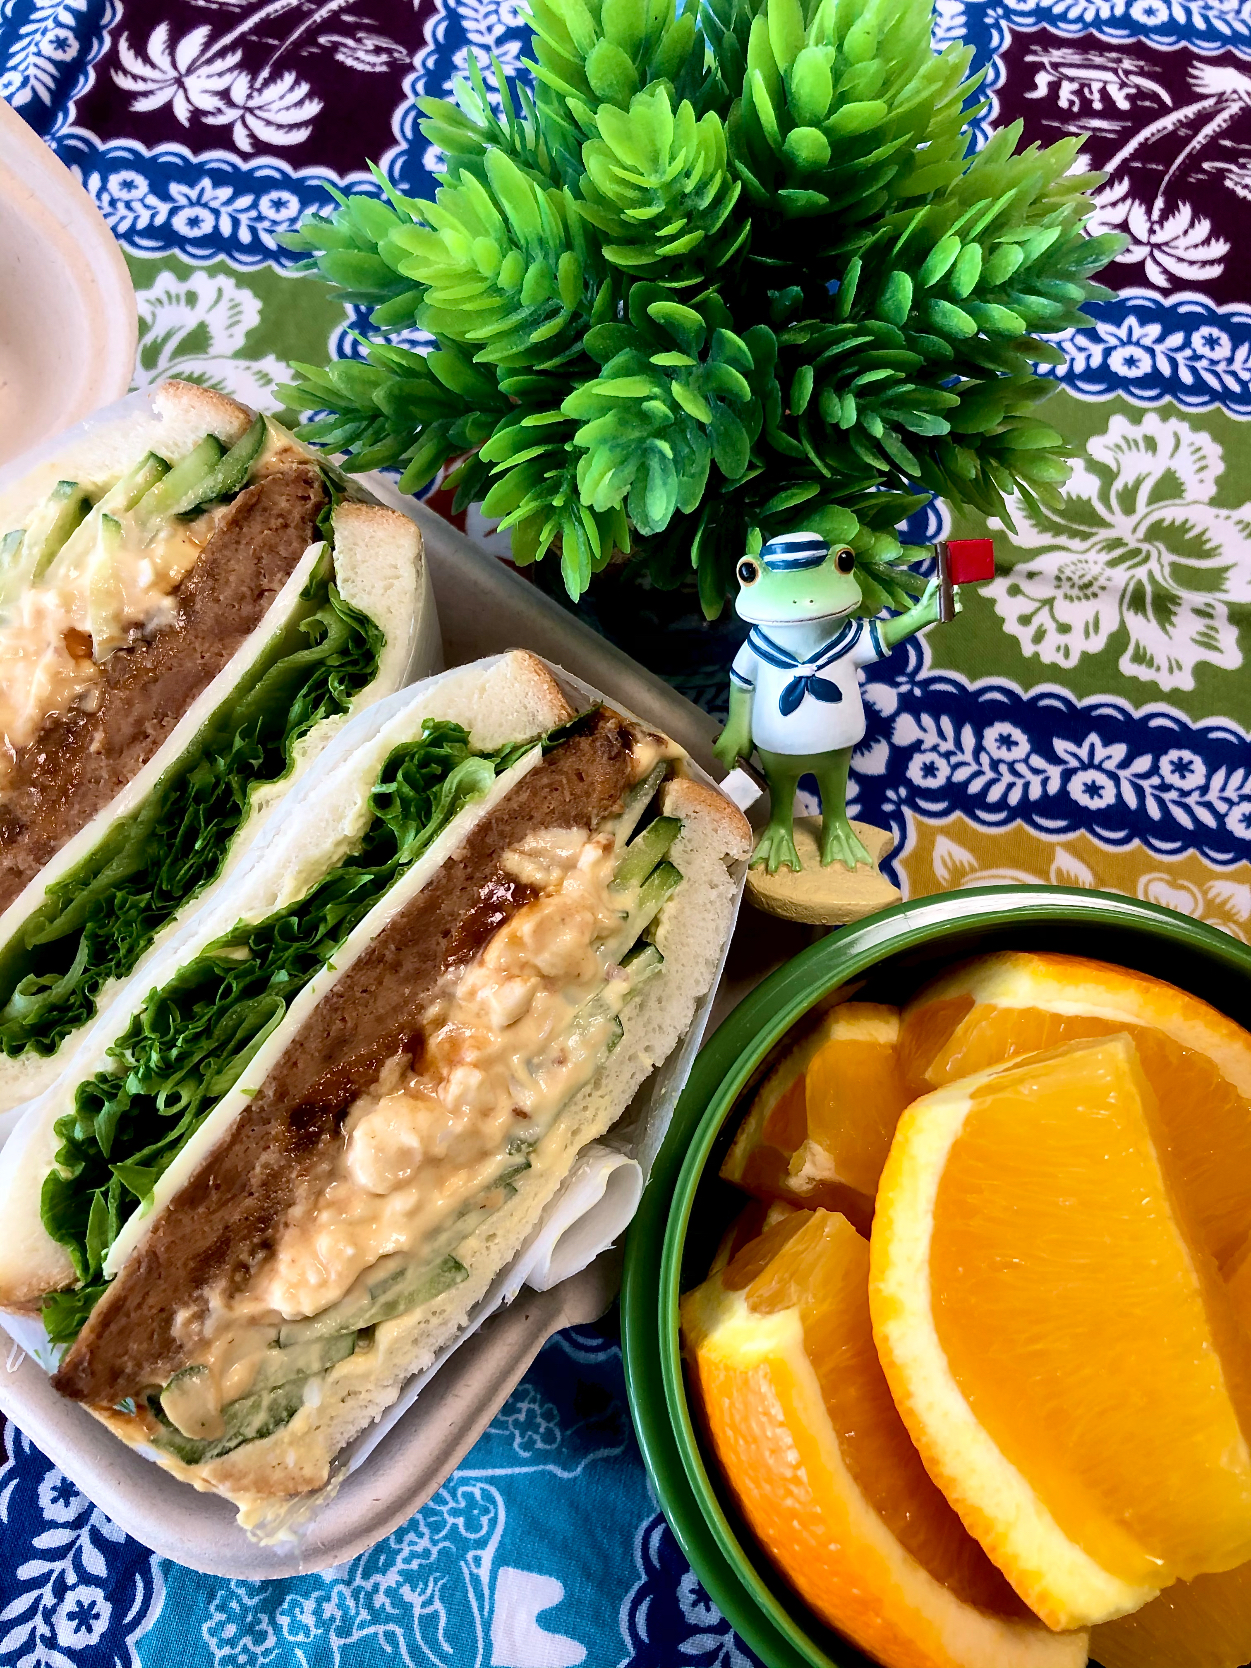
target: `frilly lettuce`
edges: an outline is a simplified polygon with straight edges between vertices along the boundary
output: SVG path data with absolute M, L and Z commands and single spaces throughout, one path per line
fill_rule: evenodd
M 296 744 L 314 725 L 347 709 L 355 695 L 375 678 L 384 638 L 377 625 L 339 596 L 328 553 L 316 566 L 293 619 L 226 704 L 211 716 L 192 744 L 135 813 L 119 822 L 81 864 L 47 888 L 46 900 L 0 954 L 0 1047 L 11 1057 L 29 1050 L 45 1056 L 54 1054 L 66 1037 L 92 1018 L 102 986 L 131 972 L 171 916 L 215 879 L 248 812 L 250 793 L 290 771 Z

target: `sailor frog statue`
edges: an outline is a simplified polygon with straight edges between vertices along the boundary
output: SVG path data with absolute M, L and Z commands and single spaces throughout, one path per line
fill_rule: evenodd
M 794 532 L 768 541 L 758 557 L 747 555 L 738 563 L 736 612 L 752 627 L 732 666 L 728 721 L 714 749 L 726 770 L 758 753 L 772 798 L 769 821 L 753 851 L 752 866 L 802 868 L 793 837 L 793 800 L 800 778 L 809 772 L 816 778 L 823 806 L 819 862 L 851 869 L 874 862 L 846 816 L 846 793 L 850 757 L 867 730 L 857 672 L 887 655 L 896 644 L 940 618 L 940 580 L 932 581 L 915 607 L 891 618 L 864 619 L 853 550 L 846 546 L 831 546 L 816 532 Z

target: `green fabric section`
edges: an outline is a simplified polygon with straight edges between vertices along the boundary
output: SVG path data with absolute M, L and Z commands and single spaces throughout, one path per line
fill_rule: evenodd
M 1251 529 L 1251 428 L 1218 410 L 1184 414 L 1172 403 L 1145 410 L 1119 398 L 1091 403 L 1060 391 L 1043 407 L 1044 417 L 1074 444 L 1075 466 L 1059 510 L 1018 511 L 1016 534 L 976 517 L 959 518 L 953 536 L 994 535 L 998 576 L 992 584 L 963 587 L 961 616 L 925 636 L 933 665 L 975 678 L 1004 677 L 1027 689 L 1059 683 L 1078 697 L 1114 692 L 1138 708 L 1160 700 L 1198 720 L 1218 713 L 1251 727 L 1251 688 L 1243 661 L 1251 633 L 1251 585 L 1239 568 Z
M 468 733 L 458 725 L 426 720 L 421 738 L 392 750 L 370 795 L 372 819 L 355 853 L 333 869 L 300 901 L 255 924 L 242 924 L 210 946 L 146 1002 L 108 1052 L 118 1065 L 78 1085 L 74 1109 L 56 1122 L 58 1167 L 45 1178 L 41 1202 L 44 1227 L 69 1250 L 81 1284 L 76 1290 L 49 1295 L 43 1310 L 51 1339 L 66 1342 L 76 1334 L 103 1290 L 102 1264 L 123 1223 L 141 1203 L 149 1204 L 156 1181 L 235 1082 L 300 992 L 395 881 L 414 863 L 464 806 L 487 793 L 496 776 L 518 760 L 532 743 L 481 756 L 470 752 Z
M 343 324 L 343 310 L 330 287 L 318 279 L 291 277 L 269 265 L 241 270 L 222 260 L 197 267 L 169 255 L 147 260 L 127 252 L 127 262 L 136 292 L 139 320 L 136 384 L 144 386 L 170 376 L 218 387 L 258 409 L 276 411 L 280 404 L 272 389 L 289 378 L 288 360 L 295 358 L 325 362 L 330 356 L 330 341 Z
M 240 687 L 207 722 L 194 741 L 134 814 L 121 821 L 77 867 L 47 888 L 46 901 L 0 954 L 0 1045 L 7 1055 L 54 1054 L 66 1037 L 93 1017 L 99 992 L 109 980 L 127 976 L 171 917 L 218 876 L 256 787 L 282 777 L 291 767 L 296 743 L 317 723 L 343 712 L 375 676 L 384 637 L 372 621 L 342 599 L 332 581 L 332 562 L 327 554 L 317 566 L 294 617 Z

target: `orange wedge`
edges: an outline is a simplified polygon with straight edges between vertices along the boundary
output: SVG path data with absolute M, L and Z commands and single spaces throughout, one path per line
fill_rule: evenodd
M 1225 1265 L 1223 1271 L 1226 1289 L 1238 1323 L 1246 1334 L 1251 1338 L 1251 1240 L 1247 1240 Z
M 1091 1654 L 1102 1668 L 1240 1668 L 1251 1660 L 1251 1562 L 1225 1574 L 1197 1576 L 1192 1582 L 1177 1582 L 1139 1612 L 1091 1630 Z
M 1251 1231 L 1251 1034 L 1208 1004 L 1156 978 L 1095 961 L 1055 954 L 1001 953 L 966 964 L 923 990 L 904 1011 L 900 1043 L 902 1068 L 917 1093 L 1016 1058 L 1074 1040 L 1127 1032 L 1135 1041 L 1143 1069 L 1161 1107 L 1161 1142 L 1173 1181 L 1193 1210 L 1202 1241 L 1223 1267 Z
M 709 1272 L 713 1275 L 722 1269 L 747 1246 L 781 1222 L 801 1214 L 797 1208 L 782 1201 L 767 1202 L 763 1200 L 753 1199 L 728 1228 L 720 1241 Z
M 1075 1043 L 943 1088 L 915 1102 L 902 1117 L 881 1182 L 872 1239 L 871 1302 L 875 1340 L 897 1405 L 927 1467 L 963 1520 L 1033 1610 L 1055 1628 L 1102 1621 L 1135 1609 L 1174 1579 L 1232 1568 L 1251 1557 L 1251 1365 L 1213 1262 L 1200 1251 L 1160 1157 L 1160 1112 L 1128 1035 Z
M 741 1251 L 732 1264 L 681 1300 L 684 1345 L 713 1445 L 744 1516 L 779 1567 L 818 1615 L 891 1668 L 1077 1668 L 1087 1661 L 1085 1633 L 1052 1634 L 1032 1618 L 933 1486 L 894 1408 L 874 1350 L 867 1299 L 868 1246 L 843 1217 L 822 1210 L 790 1217 Z
M 899 1011 L 879 1004 L 849 1002 L 836 1008 L 772 1070 L 757 1095 L 721 1168 L 722 1177 L 763 1199 L 780 1199 L 803 1208 L 821 1207 L 840 1210 L 867 1232 L 872 1215 L 872 1200 L 898 1118 L 911 1096 L 900 1075 L 896 1059 Z

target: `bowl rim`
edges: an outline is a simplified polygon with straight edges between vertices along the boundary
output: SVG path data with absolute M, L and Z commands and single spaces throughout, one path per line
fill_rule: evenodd
M 1202 953 L 1251 977 L 1251 948 L 1217 929 L 1163 907 L 1106 891 L 1013 884 L 909 900 L 817 941 L 769 976 L 734 1009 L 700 1051 L 674 1114 L 626 1241 L 621 1300 L 622 1342 L 628 1400 L 647 1472 L 659 1504 L 691 1566 L 726 1619 L 770 1668 L 849 1668 L 869 1662 L 850 1641 L 839 1640 L 839 1661 L 829 1655 L 762 1580 L 754 1558 L 728 1519 L 705 1465 L 686 1393 L 678 1331 L 679 1282 L 687 1227 L 709 1152 L 755 1070 L 789 1029 L 828 994 L 885 958 L 922 945 L 933 945 L 971 928 L 1073 921 L 1134 931 Z

